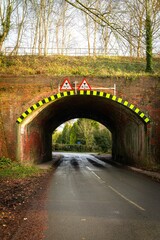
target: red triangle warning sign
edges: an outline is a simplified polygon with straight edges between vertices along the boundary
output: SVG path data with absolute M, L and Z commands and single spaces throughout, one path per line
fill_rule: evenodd
M 82 83 L 79 85 L 78 90 L 91 90 L 91 87 L 88 83 L 86 79 L 83 79 Z
M 69 80 L 70 79 L 65 79 L 60 87 L 60 90 L 73 90 L 73 89 Z

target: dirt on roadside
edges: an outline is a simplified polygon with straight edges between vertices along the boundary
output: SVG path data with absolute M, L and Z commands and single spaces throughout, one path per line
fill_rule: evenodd
M 31 240 L 39 240 L 43 239 L 44 235 L 45 228 L 47 227 L 47 213 L 45 209 L 45 202 L 47 187 L 49 183 L 50 178 L 52 175 L 52 170 L 47 171 L 39 176 L 36 176 L 25 179 L 7 179 L 1 178 L 0 181 L 0 240 L 12 240 L 10 239 L 18 240 L 24 239 Z

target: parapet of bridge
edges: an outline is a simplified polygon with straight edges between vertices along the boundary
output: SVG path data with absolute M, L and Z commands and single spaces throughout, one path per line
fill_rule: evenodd
M 0 156 L 5 156 L 19 160 L 25 163 L 46 161 L 51 159 L 51 150 L 52 152 L 51 140 L 52 132 L 62 123 L 73 118 L 90 118 L 100 122 L 110 129 L 112 133 L 113 143 L 113 147 L 112 152 L 113 156 L 113 160 L 123 162 L 129 164 L 134 164 L 143 166 L 160 163 L 160 149 L 159 145 L 160 139 L 160 79 L 151 77 L 139 78 L 133 80 L 121 78 L 86 78 L 90 85 L 99 88 L 106 87 L 110 87 L 116 84 L 117 91 L 115 97 L 112 90 L 100 91 L 92 90 L 76 92 L 70 91 L 58 94 L 58 85 L 63 82 L 64 77 L 50 77 L 36 76 L 38 77 L 6 78 L 0 78 L 0 137 Z M 69 77 L 70 81 L 72 85 L 76 81 L 80 84 L 83 78 L 81 77 Z

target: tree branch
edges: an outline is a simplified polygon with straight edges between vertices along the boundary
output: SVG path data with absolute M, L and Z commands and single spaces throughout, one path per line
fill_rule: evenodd
M 76 0 L 77 5 L 69 0 L 64 0 L 68 3 L 74 7 L 84 12 L 90 16 L 93 20 L 103 27 L 108 26 L 114 31 L 115 31 L 123 38 L 131 44 L 132 44 L 129 39 L 131 39 L 128 37 L 132 34 L 125 29 L 116 23 L 109 23 L 111 22 L 107 20 L 105 16 L 107 14 L 102 13 L 96 9 L 90 8 L 89 8 L 78 0 Z M 133 38 L 137 38 L 137 35 L 132 35 Z

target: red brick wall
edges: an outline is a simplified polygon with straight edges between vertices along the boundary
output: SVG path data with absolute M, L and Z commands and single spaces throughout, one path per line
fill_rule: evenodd
M 16 145 L 17 141 L 16 128 L 16 119 L 29 107 L 38 101 L 55 93 L 57 93 L 58 89 L 58 84 L 62 82 L 65 79 L 61 77 L 50 77 L 40 76 L 38 77 L 26 77 L 18 78 L 14 77 L 2 78 L 0 80 L 0 122 L 0 156 L 4 155 L 14 159 L 16 158 Z M 114 79 L 106 78 L 86 78 L 92 87 L 113 87 L 114 83 L 116 83 L 117 89 L 117 96 L 122 98 L 128 100 L 129 103 L 133 103 L 151 118 L 151 123 L 147 126 L 148 144 L 148 153 L 153 161 L 160 163 L 160 117 L 160 78 L 141 77 L 143 78 L 136 79 L 112 78 Z M 84 77 L 70 77 L 71 84 L 76 80 L 80 83 Z

